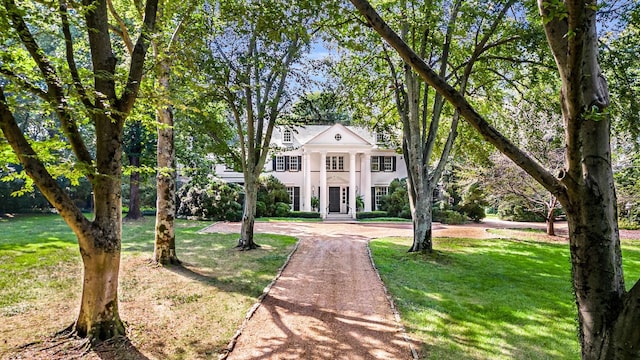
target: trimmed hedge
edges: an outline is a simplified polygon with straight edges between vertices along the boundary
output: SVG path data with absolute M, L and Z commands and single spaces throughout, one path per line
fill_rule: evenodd
M 315 219 L 319 219 L 320 217 L 320 213 L 318 212 L 314 212 L 294 211 L 290 211 L 288 215 L 289 217 L 294 218 L 302 218 Z
M 357 219 L 362 219 L 377 218 L 388 217 L 388 215 L 386 211 L 372 211 L 370 212 L 360 212 L 356 214 Z

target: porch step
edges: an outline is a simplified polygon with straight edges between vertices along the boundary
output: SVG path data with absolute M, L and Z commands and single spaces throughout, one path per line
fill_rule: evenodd
M 355 222 L 356 220 L 352 218 L 350 214 L 332 213 L 328 214 L 324 220 L 326 222 Z

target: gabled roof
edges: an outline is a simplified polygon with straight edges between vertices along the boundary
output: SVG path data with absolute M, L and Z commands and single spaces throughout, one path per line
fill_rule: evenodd
M 375 146 L 375 135 L 365 128 L 352 126 L 345 126 L 341 124 L 335 124 L 333 125 L 312 125 L 288 127 L 280 126 L 275 129 L 272 139 L 272 143 L 279 147 L 292 147 L 296 148 L 306 145 L 327 145 L 334 146 L 338 145 Z M 283 133 L 287 130 L 291 131 L 292 137 L 292 143 L 283 143 Z M 340 140 L 336 140 L 336 134 L 340 134 Z

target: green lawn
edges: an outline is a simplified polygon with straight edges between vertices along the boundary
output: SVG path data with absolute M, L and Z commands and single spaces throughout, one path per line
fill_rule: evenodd
M 372 241 L 370 245 L 375 262 L 385 283 L 396 302 L 405 326 L 411 335 L 425 344 L 422 350 L 424 358 L 433 359 L 578 359 L 580 355 L 577 333 L 576 313 L 570 280 L 570 265 L 568 245 L 523 241 L 451 239 L 435 239 L 433 255 L 407 253 L 411 240 L 404 238 L 386 238 Z M 640 244 L 624 241 L 623 246 L 624 268 L 629 288 L 640 275 Z
M 256 250 L 241 252 L 234 249 L 239 234 L 201 234 L 197 232 L 211 223 L 180 220 L 176 222 L 176 241 L 177 253 L 184 266 L 157 267 L 149 261 L 153 253 L 154 217 L 147 217 L 141 221 L 123 223 L 122 256 L 119 293 L 121 315 L 128 325 L 128 335 L 136 349 L 151 358 L 173 359 L 212 358 L 227 344 L 244 318 L 246 312 L 256 301 L 266 286 L 272 281 L 296 243 L 296 239 L 288 236 L 265 234 L 255 234 L 255 241 L 262 247 Z M 55 333 L 71 323 L 77 315 L 82 279 L 82 266 L 76 238 L 58 215 L 20 215 L 11 219 L 0 219 L 0 333 L 5 341 L 0 344 L 0 354 Z

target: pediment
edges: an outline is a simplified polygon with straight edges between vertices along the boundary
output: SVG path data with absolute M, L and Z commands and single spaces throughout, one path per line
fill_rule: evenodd
M 371 143 L 366 140 L 343 125 L 339 124 L 335 124 L 317 135 L 306 143 L 308 145 L 321 145 L 336 146 L 371 145 Z

